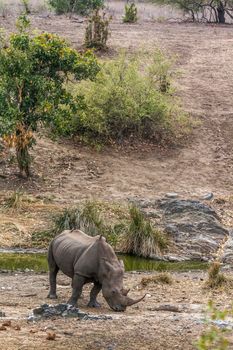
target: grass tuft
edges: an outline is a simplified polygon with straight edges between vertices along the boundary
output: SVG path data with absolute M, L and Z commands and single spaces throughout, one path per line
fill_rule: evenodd
M 103 208 L 101 207 L 101 203 L 93 201 L 88 201 L 78 207 L 67 208 L 61 213 L 57 214 L 54 218 L 54 224 L 50 229 L 39 232 L 34 232 L 32 235 L 32 240 L 34 245 L 44 246 L 48 244 L 55 236 L 65 230 L 79 229 L 80 230 L 91 236 L 94 236 L 102 234 L 107 240 L 111 244 L 115 246 L 117 242 L 117 237 L 121 232 L 123 228 L 122 223 L 114 223 L 110 222 L 106 223 L 103 219 L 101 213 L 102 215 Z
M 83 207 L 73 208 L 69 208 L 65 209 L 63 213 L 59 214 L 55 219 L 55 224 L 54 231 L 56 235 L 67 229 L 71 230 L 72 229 L 79 229 L 85 231 L 88 235 L 93 236 L 99 234 L 101 229 L 103 225 L 103 220 L 101 219 L 99 211 L 94 202 L 86 202 Z
M 215 261 L 211 263 L 211 264 L 208 271 L 208 279 L 206 282 L 206 287 L 211 289 L 218 288 L 224 286 L 228 286 L 233 285 L 233 280 L 232 280 L 224 275 L 224 274 L 220 272 L 221 267 L 221 263 L 219 261 Z
M 17 209 L 22 208 L 23 204 L 23 192 L 19 191 L 21 190 L 17 190 L 10 194 L 9 196 L 5 201 L 4 206 L 5 208 L 10 209 Z
M 151 222 L 143 213 L 139 208 L 135 206 L 131 206 L 129 210 L 130 218 L 129 224 L 127 228 L 122 241 L 122 252 L 136 255 L 145 257 L 149 257 L 155 255 L 160 255 L 163 250 L 168 247 L 168 240 L 165 235 L 158 229 L 153 227 Z
M 159 230 L 155 228 L 150 220 L 136 207 L 120 207 L 113 204 L 109 204 L 95 201 L 88 201 L 76 207 L 67 208 L 55 216 L 51 228 L 46 229 L 41 232 L 34 232 L 32 236 L 33 244 L 41 246 L 47 245 L 54 236 L 65 230 L 79 229 L 89 235 L 94 236 L 102 234 L 113 247 L 122 252 L 133 254 L 140 256 L 147 257 L 154 255 L 159 255 L 168 246 L 168 241 L 165 235 Z
M 147 287 L 148 285 L 152 283 L 155 284 L 166 284 L 171 285 L 173 282 L 172 276 L 168 273 L 167 272 L 163 272 L 153 276 L 147 277 L 143 277 L 140 283 L 142 287 Z

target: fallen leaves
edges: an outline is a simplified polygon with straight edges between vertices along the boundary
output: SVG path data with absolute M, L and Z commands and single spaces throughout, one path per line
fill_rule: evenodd
M 56 336 L 56 333 L 54 332 L 47 332 L 47 334 L 46 339 L 49 340 L 55 340 Z
M 7 320 L 3 322 L 0 327 L 0 331 L 5 331 L 10 328 L 11 328 L 18 331 L 22 329 L 21 328 L 19 324 L 12 325 L 12 324 L 11 320 Z

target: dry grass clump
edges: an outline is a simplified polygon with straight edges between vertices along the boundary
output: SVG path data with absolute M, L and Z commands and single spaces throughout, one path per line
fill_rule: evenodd
M 35 196 L 23 192 L 19 188 L 15 191 L 4 192 L 0 194 L 0 247 L 27 247 L 36 246 L 32 240 L 31 235 L 40 229 L 40 231 L 52 226 L 52 218 L 56 213 L 61 212 L 62 208 L 53 202 L 52 197 L 40 196 Z M 41 248 L 41 245 L 37 246 Z
M 32 235 L 32 241 L 35 246 L 43 246 L 49 243 L 50 240 L 55 236 L 65 230 L 70 230 L 75 229 L 83 231 L 90 236 L 103 235 L 111 245 L 115 246 L 117 244 L 118 236 L 124 228 L 123 224 L 120 222 L 116 222 L 116 219 L 112 220 L 110 216 L 117 216 L 121 214 L 121 210 L 116 207 L 104 206 L 104 203 L 93 201 L 86 201 L 86 202 L 76 207 L 66 208 L 64 210 L 53 217 L 53 225 L 44 230 L 35 232 Z M 119 213 L 114 213 L 117 209 Z
M 220 272 L 221 267 L 221 263 L 219 261 L 215 261 L 211 263 L 211 264 L 208 271 L 208 278 L 205 284 L 205 287 L 210 288 L 217 288 L 225 286 L 229 286 L 227 287 L 233 286 L 233 280 L 226 276 L 224 274 Z
M 150 257 L 154 255 L 160 255 L 163 250 L 168 246 L 168 242 L 167 238 L 163 232 L 153 226 L 152 222 L 147 218 L 145 216 L 143 212 L 136 206 L 132 206 L 129 210 L 130 218 L 129 224 L 125 228 L 125 233 L 122 242 L 121 251 L 125 253 L 134 254 L 140 256 L 146 257 Z
M 40 198 L 39 196 L 35 197 L 32 195 L 25 193 L 21 190 L 19 189 L 14 190 L 16 191 L 10 191 L 3 195 L 0 199 L 0 207 L 8 211 L 25 211 L 29 210 L 30 212 L 43 210 L 46 207 L 51 208 L 55 207 L 52 204 L 52 199 L 48 197 Z
M 154 284 L 166 284 L 171 285 L 173 282 L 172 276 L 168 273 L 164 272 L 165 273 L 160 273 L 156 275 L 147 277 L 143 277 L 140 283 L 142 287 L 144 287 L 148 286 L 148 285 L 153 283 Z
M 36 244 L 48 243 L 54 236 L 65 230 L 79 229 L 91 236 L 95 236 L 101 234 L 106 238 L 108 242 L 122 252 L 134 254 L 141 256 L 148 257 L 154 254 L 159 255 L 167 247 L 168 241 L 166 237 L 161 231 L 154 227 L 151 221 L 135 206 L 123 208 L 112 205 L 108 205 L 94 201 L 88 201 L 76 207 L 67 208 L 53 218 L 53 225 L 49 228 L 39 232 L 34 232 L 32 236 L 32 241 Z
M 23 205 L 23 192 L 16 190 L 6 198 L 4 205 L 5 208 L 10 209 L 18 209 L 22 207 Z

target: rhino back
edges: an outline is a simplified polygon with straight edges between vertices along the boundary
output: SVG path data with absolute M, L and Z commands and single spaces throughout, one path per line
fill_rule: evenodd
M 72 278 L 74 274 L 74 266 L 82 255 L 92 244 L 96 242 L 97 237 L 91 237 L 87 235 L 81 231 L 77 230 L 73 231 L 65 231 L 59 235 L 54 239 L 52 243 L 52 247 L 53 257 L 57 265 L 62 272 L 68 276 Z

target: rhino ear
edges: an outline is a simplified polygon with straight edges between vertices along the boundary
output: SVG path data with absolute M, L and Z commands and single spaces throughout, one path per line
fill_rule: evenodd
M 101 234 L 99 238 L 99 241 L 106 241 L 105 237 Z

